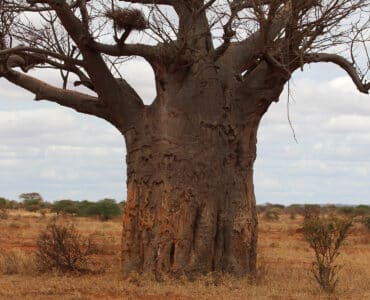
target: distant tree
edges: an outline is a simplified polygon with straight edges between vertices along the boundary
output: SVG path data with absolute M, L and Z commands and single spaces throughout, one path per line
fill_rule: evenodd
M 336 208 L 336 211 L 337 213 L 349 216 L 353 216 L 355 212 L 355 207 L 351 206 L 340 206 Z
M 79 213 L 79 205 L 77 201 L 69 200 L 60 200 L 54 202 L 51 207 L 51 210 L 59 215 L 61 213 L 75 215 L 73 214 L 78 215 Z
M 20 195 L 19 198 L 22 199 L 23 208 L 28 211 L 34 212 L 46 207 L 47 205 L 44 201 L 42 197 L 39 193 L 24 193 Z
M 357 216 L 366 216 L 366 215 L 370 216 L 370 206 L 368 205 L 359 205 L 355 207 L 354 215 L 355 214 Z
M 9 200 L 7 204 L 9 209 L 19 209 L 20 205 L 19 202 L 18 202 L 15 200 Z
M 7 205 L 8 201 L 4 198 L 0 197 L 0 219 L 7 219 L 8 215 L 8 213 L 6 209 L 7 209 Z
M 30 193 L 23 193 L 18 197 L 24 201 L 31 200 L 37 200 L 43 202 L 43 198 L 42 197 L 39 193 L 34 192 Z
M 7 208 L 8 200 L 2 197 L 0 197 L 0 209 Z
M 104 199 L 92 204 L 88 210 L 88 214 L 91 215 L 98 216 L 102 221 L 106 221 L 115 217 L 119 216 L 122 212 L 120 206 L 118 205 L 114 199 Z

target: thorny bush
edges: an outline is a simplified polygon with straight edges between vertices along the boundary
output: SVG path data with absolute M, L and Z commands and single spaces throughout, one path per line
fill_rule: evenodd
M 81 273 L 90 271 L 89 266 L 89 256 L 95 253 L 96 248 L 91 238 L 84 239 L 75 228 L 73 224 L 65 225 L 60 225 L 54 222 L 47 225 L 45 230 L 40 233 L 37 242 L 37 250 L 36 254 L 38 269 L 43 272 L 54 271 L 65 273 L 70 272 Z

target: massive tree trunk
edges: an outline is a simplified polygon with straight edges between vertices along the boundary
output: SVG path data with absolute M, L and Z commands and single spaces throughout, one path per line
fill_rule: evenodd
M 127 147 L 128 185 L 128 194 L 124 220 L 122 259 L 123 271 L 182 274 L 190 275 L 218 271 L 241 275 L 255 272 L 256 266 L 257 221 L 253 181 L 253 166 L 256 156 L 256 139 L 258 126 L 262 116 L 271 102 L 276 89 L 261 89 L 275 81 L 265 69 L 255 73 L 264 78 L 250 78 L 250 85 L 239 84 L 238 79 L 232 76 L 222 76 L 228 71 L 209 66 L 195 76 L 188 76 L 180 81 L 174 73 L 158 82 L 160 92 L 154 104 L 146 108 L 134 126 L 125 133 Z M 227 83 L 221 78 L 228 78 Z M 278 93 L 282 92 L 279 85 Z

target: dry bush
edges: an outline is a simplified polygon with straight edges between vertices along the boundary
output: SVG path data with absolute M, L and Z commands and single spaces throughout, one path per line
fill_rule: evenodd
M 321 213 L 321 209 L 319 205 L 306 204 L 305 206 L 304 204 L 303 215 L 305 219 L 308 219 L 315 218 L 319 217 Z
M 0 220 L 3 220 L 8 219 L 9 215 L 8 211 L 4 208 L 1 208 L 0 211 Z
M 23 274 L 23 275 L 28 274 L 33 274 L 36 270 L 35 260 L 33 255 L 30 255 L 18 250 L 14 250 L 10 251 L 4 251 L 0 253 L 0 274 L 4 275 Z
M 352 225 L 352 219 L 344 219 L 333 216 L 325 217 L 320 217 L 317 215 L 306 215 L 303 226 L 303 231 L 304 237 L 314 251 L 316 260 L 312 266 L 312 272 L 316 280 L 324 291 L 332 293 L 334 291 L 338 281 L 338 273 L 341 266 L 335 265 L 335 261 L 339 254 L 339 249 L 347 236 L 349 230 Z
M 279 220 L 279 216 L 281 212 L 281 210 L 277 208 L 269 208 L 264 212 L 263 216 L 265 220 L 270 221 L 277 221 Z
M 365 227 L 368 231 L 369 233 L 370 231 L 370 216 L 366 216 L 368 217 L 363 217 L 361 221 Z
M 36 254 L 38 269 L 43 272 L 50 271 L 56 271 L 64 273 L 70 272 L 79 273 L 90 271 L 90 263 L 89 256 L 95 253 L 95 248 L 91 238 L 84 239 L 76 230 L 73 224 L 67 225 L 61 225 L 54 222 L 47 225 L 45 230 L 40 233 L 37 242 L 37 250 Z

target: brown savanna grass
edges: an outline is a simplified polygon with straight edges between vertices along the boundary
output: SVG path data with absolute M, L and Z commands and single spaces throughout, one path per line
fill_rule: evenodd
M 7 219 L 0 220 L 0 299 L 153 299 L 304 299 L 370 299 L 370 234 L 361 223 L 355 223 L 337 261 L 345 267 L 340 271 L 338 285 L 334 296 L 320 291 L 310 272 L 311 264 L 314 260 L 313 253 L 302 237 L 302 217 L 291 218 L 287 215 L 281 215 L 278 221 L 269 221 L 260 216 L 259 233 L 259 270 L 257 278 L 253 280 L 247 278 L 236 279 L 216 274 L 206 276 L 191 282 L 185 279 L 156 281 L 146 276 L 130 276 L 130 278 L 123 278 L 119 271 L 119 260 L 121 229 L 121 220 L 102 222 L 91 218 L 62 217 L 62 222 L 73 222 L 83 237 L 92 237 L 98 248 L 97 253 L 93 258 L 95 264 L 99 265 L 98 272 L 81 275 L 62 275 L 55 273 L 40 274 L 34 267 L 34 256 L 38 235 L 55 216 L 49 214 L 44 217 L 37 213 L 21 212 L 11 212 Z

